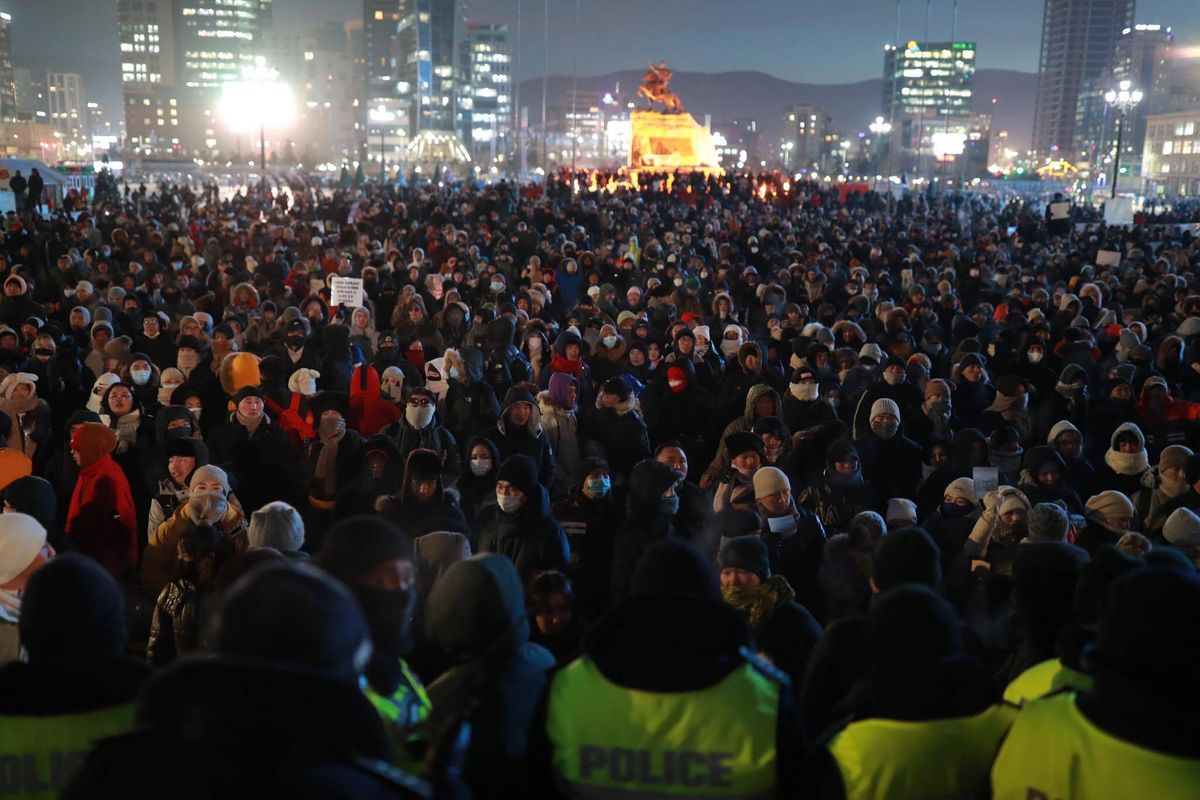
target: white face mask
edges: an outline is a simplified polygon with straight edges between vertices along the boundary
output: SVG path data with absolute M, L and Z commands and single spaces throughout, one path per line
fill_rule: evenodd
M 1038 351 L 1029 351 L 1027 355 L 1030 363 L 1036 364 L 1043 360 L 1044 354 Z
M 483 459 L 471 459 L 470 464 L 470 469 L 473 475 L 479 477 L 488 473 L 491 469 L 493 461 L 489 458 Z
M 405 412 L 406 419 L 413 428 L 422 429 L 429 425 L 436 409 L 432 406 L 407 406 Z
M 173 384 L 169 385 L 161 385 L 158 391 L 158 400 L 161 405 L 169 405 L 171 397 L 180 384 Z
M 789 390 L 793 397 L 800 401 L 811 401 L 816 400 L 818 396 L 819 386 L 817 383 L 790 383 Z
M 904 373 L 896 373 L 885 371 L 883 377 L 885 382 L 890 385 L 894 386 L 898 385 L 904 381 Z
M 519 509 L 521 505 L 521 498 L 513 495 L 502 495 L 497 493 L 497 503 L 500 509 L 506 513 L 513 513 Z
M 669 388 L 678 388 L 686 385 L 686 380 L 668 380 Z
M 151 378 L 152 372 L 149 370 L 134 370 L 129 373 L 135 385 L 143 386 L 147 384 Z
M 693 349 L 697 356 L 704 357 L 710 349 L 707 345 L 698 345 Z
M 603 345 L 608 349 L 613 349 L 617 344 L 618 337 L 614 336 L 606 336 L 602 338 Z
M 728 357 L 735 357 L 737 354 L 741 347 L 741 343 L 736 340 L 723 339 L 721 343 L 721 349 L 724 355 Z

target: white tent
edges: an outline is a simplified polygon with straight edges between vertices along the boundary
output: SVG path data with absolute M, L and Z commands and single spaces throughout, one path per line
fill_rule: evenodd
M 61 201 L 67 181 L 67 177 L 43 162 L 31 159 L 7 158 L 0 158 L 0 214 L 15 210 L 15 199 L 9 187 L 9 180 L 18 170 L 27 179 L 35 167 L 41 176 L 52 202 L 56 204 Z

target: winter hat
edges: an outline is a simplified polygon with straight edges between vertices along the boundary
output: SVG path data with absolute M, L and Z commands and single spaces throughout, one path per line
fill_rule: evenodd
M 14 580 L 32 563 L 46 543 L 47 535 L 45 527 L 33 517 L 22 513 L 0 513 L 0 587 Z
M 220 467 L 211 464 L 198 467 L 193 473 L 189 481 L 189 492 L 197 483 L 204 482 L 216 482 L 221 485 L 226 495 L 230 492 L 230 486 L 227 473 Z
M 412 560 L 414 551 L 409 537 L 398 528 L 378 516 L 359 515 L 347 518 L 338 522 L 325 534 L 317 560 L 318 564 L 333 576 L 348 584 L 352 584 L 364 573 L 379 563 L 399 559 Z
M 1104 520 L 1134 517 L 1135 511 L 1133 504 L 1124 494 L 1113 490 L 1106 490 L 1086 500 L 1085 507 L 1089 516 L 1098 517 Z
M 707 340 L 711 343 L 711 335 L 709 326 L 705 325 L 701 325 L 693 329 L 694 338 L 703 338 Z
M 307 368 L 301 368 L 294 371 L 288 379 L 288 389 L 292 392 L 307 396 L 316 394 L 317 389 L 316 384 L 316 380 L 321 377 L 320 373 L 315 370 Z
M 616 396 L 623 403 L 628 401 L 632 393 L 632 388 L 627 380 L 621 377 L 615 377 L 609 379 L 603 383 L 601 391 L 604 393 Z
M 1066 539 L 1069 521 L 1066 511 L 1056 503 L 1038 503 L 1031 508 L 1027 516 L 1028 540 L 1032 542 L 1060 542 Z
M 100 412 L 102 400 L 104 395 L 111 386 L 121 381 L 120 376 L 114 373 L 109 372 L 99 375 L 93 385 L 92 392 L 87 401 L 86 406 L 88 410 L 98 413 Z
M 911 527 L 897 530 L 882 537 L 875 549 L 871 562 L 872 578 L 879 592 L 884 592 L 891 587 L 906 583 L 918 583 L 936 589 L 941 581 L 941 556 L 938 547 L 923 528 Z
M 630 588 L 630 596 L 666 596 L 699 599 L 722 600 L 718 577 L 711 563 L 692 544 L 668 538 L 651 546 L 640 559 L 634 570 Z
M 755 574 L 761 579 L 765 581 L 771 574 L 768 551 L 766 545 L 759 537 L 751 535 L 734 537 L 724 542 L 720 549 L 718 560 L 718 566 L 722 569 L 730 568 L 739 569 Z
M 14 388 L 19 385 L 28 385 L 36 395 L 36 383 L 38 379 L 37 374 L 22 372 L 8 374 L 0 383 L 0 395 L 6 399 L 12 399 L 11 394 Z
M 1031 503 L 1023 492 L 1012 487 L 1004 487 L 1009 491 L 1006 491 L 997 504 L 996 511 L 997 516 L 1002 516 L 1013 511 L 1023 510 L 1029 511 L 1031 507 Z
M 760 500 L 774 494 L 785 491 L 791 492 L 790 481 L 784 472 L 774 467 L 763 467 L 754 473 L 753 482 L 756 500 Z
M 497 474 L 497 481 L 506 481 L 528 496 L 533 494 L 538 485 L 538 477 L 536 465 L 532 458 L 524 455 L 513 455 L 502 463 Z
M 888 414 L 894 416 L 897 420 L 901 419 L 899 406 L 895 401 L 888 398 L 881 398 L 873 402 L 870 411 L 870 420 L 878 416 Z
M 1162 530 L 1163 538 L 1171 545 L 1177 547 L 1191 547 L 1200 546 L 1200 516 L 1184 506 L 1177 509 L 1169 515 L 1164 524 Z
M 411 451 L 406 462 L 405 475 L 406 479 L 416 478 L 421 479 L 436 479 L 440 477 L 442 467 L 441 458 L 437 452 L 429 449 L 418 448 Z
M 951 481 L 946 487 L 943 494 L 944 497 L 948 497 L 955 500 L 960 499 L 965 499 L 973 506 L 978 506 L 978 499 L 975 490 L 974 483 L 972 478 L 963 477 Z
M 860 359 L 872 359 L 876 364 L 880 364 L 884 359 L 884 354 L 882 348 L 876 343 L 870 342 L 863 345 L 858 354 Z
M 744 453 L 752 451 L 758 453 L 760 457 L 764 454 L 764 448 L 761 438 L 748 431 L 738 431 L 727 436 L 725 442 L 729 458 L 731 460 Z
M 304 525 L 299 513 L 293 506 L 281 501 L 275 501 L 265 505 L 252 513 L 248 530 L 249 549 L 273 548 L 282 552 L 295 552 L 300 550 L 305 540 L 305 532 Z
M 762 528 L 762 522 L 757 513 L 746 510 L 728 507 L 717 515 L 717 525 L 722 541 L 756 533 Z
M 862 511 L 855 515 L 851 520 L 847 528 L 847 533 L 853 550 L 871 552 L 887 531 L 885 520 L 875 511 Z
M 226 596 L 211 636 L 214 652 L 257 660 L 295 664 L 340 680 L 356 681 L 369 656 L 369 631 L 358 602 L 346 588 L 314 567 L 295 562 L 261 565 L 237 581 Z
M 264 393 L 260 386 L 245 386 L 238 390 L 233 397 L 233 402 L 235 406 L 239 405 L 241 401 L 249 397 L 256 397 L 260 399 L 264 399 Z
M 886 515 L 885 517 L 888 522 L 902 522 L 908 525 L 915 525 L 917 521 L 917 509 L 914 502 L 905 498 L 893 498 L 887 501 Z
M 76 667 L 93 660 L 118 658 L 124 649 L 126 640 L 124 594 L 113 577 L 93 559 L 76 553 L 67 553 L 49 561 L 30 578 L 21 603 L 19 635 L 31 666 L 39 667 L 51 664 Z
M 117 443 L 116 434 L 108 427 L 100 423 L 87 422 L 77 427 L 71 437 L 71 448 L 80 454 L 80 468 L 86 468 L 114 450 Z
M 1171 445 L 1162 450 L 1158 463 L 1158 468 L 1160 472 L 1165 469 L 1170 468 L 1184 468 L 1189 457 L 1193 456 L 1193 451 L 1188 447 L 1180 445 Z

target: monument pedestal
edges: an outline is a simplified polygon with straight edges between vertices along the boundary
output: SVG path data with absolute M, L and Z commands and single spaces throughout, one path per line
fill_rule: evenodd
M 631 113 L 631 136 L 628 168 L 631 172 L 644 171 L 694 171 L 717 172 L 721 170 L 710 132 L 699 124 L 689 113 L 668 113 L 646 110 L 636 110 Z

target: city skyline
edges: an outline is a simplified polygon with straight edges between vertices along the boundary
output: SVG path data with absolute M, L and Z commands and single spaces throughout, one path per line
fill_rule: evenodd
M 601 14 L 598 5 L 582 0 L 581 25 L 587 33 L 579 53 L 579 75 L 596 75 L 636 67 L 649 57 L 666 59 L 674 70 L 714 72 L 755 69 L 787 80 L 828 84 L 848 83 L 878 77 L 883 45 L 895 38 L 895 3 L 890 0 L 848 0 L 834 9 L 817 4 L 759 0 L 754 18 L 745 18 L 744 7 L 712 0 L 687 1 L 687 14 L 672 0 L 646 4 L 631 0 L 609 0 Z M 55 62 L 58 70 L 86 74 L 89 97 L 110 106 L 120 102 L 120 64 L 114 4 L 80 4 L 62 0 L 0 0 L 0 8 L 14 15 L 14 60 L 19 64 Z M 954 38 L 977 42 L 980 68 L 1037 72 L 1043 0 L 1017 0 L 1003 4 L 961 0 Z M 278 0 L 274 5 L 275 28 L 299 32 L 323 23 L 361 17 L 361 0 Z M 1136 21 L 1171 25 L 1180 44 L 1200 44 L 1200 4 L 1183 0 L 1143 0 L 1137 4 Z M 551 5 L 550 75 L 570 74 L 573 66 L 574 3 L 558 0 Z M 517 81 L 542 76 L 542 4 L 526 0 L 523 13 L 522 51 Z M 509 24 L 515 52 L 515 0 L 474 0 L 465 13 L 472 22 Z M 901 2 L 901 40 L 924 38 L 926 4 L 916 0 Z M 933 2 L 930 40 L 950 39 L 953 0 Z M 805 42 L 821 41 L 820 49 L 805 46 Z

